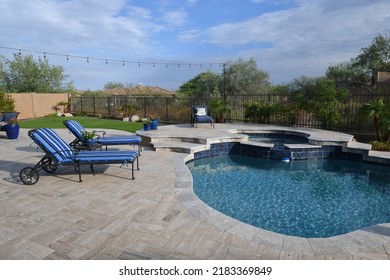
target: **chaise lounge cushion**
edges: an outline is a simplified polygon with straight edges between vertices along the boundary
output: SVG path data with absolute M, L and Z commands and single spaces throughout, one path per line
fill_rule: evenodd
M 118 163 L 133 162 L 138 158 L 138 151 L 85 151 L 76 153 L 70 146 L 51 129 L 47 128 L 39 128 L 41 129 L 34 130 L 30 133 L 32 137 L 39 145 L 42 148 L 56 159 L 58 164 L 67 165 L 74 165 L 75 163 L 86 164 Z
M 134 135 L 128 135 L 128 136 L 106 137 L 98 137 L 94 138 L 91 142 L 93 143 L 97 143 L 105 146 L 112 145 L 140 145 L 141 141 L 142 140 L 140 136 Z M 78 122 L 74 120 L 66 120 L 65 122 L 64 120 L 64 125 L 74 134 L 78 141 L 83 142 L 84 142 L 84 136 L 81 134 L 87 130 Z

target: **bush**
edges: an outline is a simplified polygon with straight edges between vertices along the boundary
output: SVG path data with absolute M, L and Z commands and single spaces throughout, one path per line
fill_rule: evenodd
M 244 117 L 247 122 L 258 123 L 279 123 L 287 125 L 291 125 L 295 123 L 297 118 L 296 108 L 290 106 L 286 106 L 278 103 L 262 104 L 260 100 L 256 102 L 249 102 L 244 105 Z
M 388 142 L 373 141 L 369 143 L 372 145 L 372 149 L 374 150 L 383 151 L 390 151 L 390 143 Z
M 0 93 L 0 112 L 13 112 L 15 109 L 14 99 L 4 93 Z

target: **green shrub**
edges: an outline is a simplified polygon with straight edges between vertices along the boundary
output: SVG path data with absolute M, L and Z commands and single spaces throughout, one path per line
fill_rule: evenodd
M 390 151 L 390 143 L 388 142 L 373 141 L 369 143 L 372 145 L 372 149 L 374 150 L 383 151 Z
M 2 93 L 0 91 L 0 112 L 13 112 L 15 109 L 14 99 L 7 95 L 8 94 Z

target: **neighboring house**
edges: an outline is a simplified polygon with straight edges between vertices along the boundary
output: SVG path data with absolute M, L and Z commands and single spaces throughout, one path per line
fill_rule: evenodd
M 378 72 L 377 75 L 377 83 L 389 83 L 390 81 L 390 72 Z
M 145 95 L 150 95 L 171 96 L 175 96 L 176 92 L 158 87 L 156 86 L 149 86 L 137 85 L 136 87 L 130 88 L 120 89 L 116 88 L 112 89 L 108 89 L 102 90 L 112 95 L 134 95 L 138 96 Z

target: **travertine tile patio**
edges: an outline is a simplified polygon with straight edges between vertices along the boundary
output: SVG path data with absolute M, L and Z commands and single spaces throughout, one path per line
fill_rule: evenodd
M 40 171 L 41 176 L 37 184 L 30 186 L 23 185 L 18 178 L 19 171 L 24 167 L 35 165 L 42 155 L 27 135 L 27 130 L 22 129 L 18 140 L 7 140 L 4 134 L 0 135 L 0 259 L 185 259 L 390 259 L 390 224 L 379 225 L 337 237 L 318 239 L 295 238 L 273 233 L 238 222 L 210 208 L 196 198 L 192 191 L 192 177 L 184 163 L 189 154 L 164 151 L 155 152 L 146 147 L 140 158 L 140 170 L 135 172 L 136 180 L 130 180 L 130 170 L 116 165 L 103 165 L 95 167 L 95 174 L 91 173 L 88 167 L 84 167 L 83 182 L 78 183 L 78 176 L 72 168 L 60 167 L 55 173 L 50 174 Z M 182 135 L 216 139 L 230 137 L 226 132 L 231 126 L 217 125 L 215 130 L 201 126 L 197 129 L 187 127 L 173 126 L 162 127 L 152 133 L 175 137 Z M 69 143 L 73 139 L 65 128 L 56 131 Z M 109 134 L 125 134 L 119 131 L 109 131 Z

